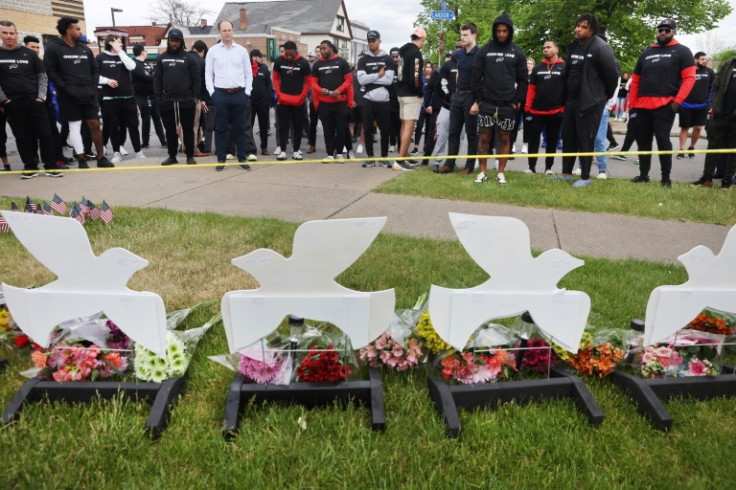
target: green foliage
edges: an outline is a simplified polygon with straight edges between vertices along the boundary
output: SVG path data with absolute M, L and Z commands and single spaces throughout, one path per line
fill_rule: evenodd
M 730 60 L 736 57 L 736 48 L 733 48 L 713 55 L 712 58 L 718 61 L 717 68 L 716 66 L 716 71 L 720 70 L 723 65 Z
M 655 40 L 655 28 L 658 21 L 665 17 L 672 17 L 677 21 L 679 34 L 692 34 L 715 29 L 720 21 L 732 11 L 728 0 L 648 0 L 521 0 L 514 2 L 507 0 L 447 0 L 449 8 L 455 11 L 456 17 L 454 21 L 444 23 L 447 38 L 444 45 L 451 49 L 459 36 L 459 27 L 470 20 L 479 26 L 478 44 L 482 45 L 490 39 L 493 20 L 503 11 L 508 11 L 515 25 L 514 41 L 530 56 L 537 60 L 541 60 L 541 48 L 544 41 L 550 39 L 558 40 L 563 58 L 568 44 L 574 40 L 574 29 L 577 16 L 586 12 L 593 12 L 599 17 L 601 25 L 599 32 L 607 36 L 623 71 L 632 71 L 637 60 L 644 48 Z M 440 22 L 429 20 L 429 11 L 439 9 L 439 0 L 422 0 L 423 9 L 417 18 L 416 25 L 428 26 L 428 41 L 424 49 L 436 60 L 439 44 Z

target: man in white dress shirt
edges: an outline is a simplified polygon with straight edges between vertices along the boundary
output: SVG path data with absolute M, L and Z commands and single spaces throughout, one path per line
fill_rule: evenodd
M 251 63 L 246 49 L 233 41 L 233 24 L 228 20 L 224 19 L 219 21 L 217 25 L 221 39 L 221 42 L 210 48 L 206 57 L 205 74 L 205 81 L 206 87 L 212 98 L 215 110 L 215 140 L 217 159 L 218 163 L 225 163 L 227 151 L 226 145 L 228 124 L 231 119 L 236 136 L 237 157 L 243 169 L 249 170 L 250 166 L 246 164 L 246 121 L 250 121 L 250 109 L 249 98 L 252 88 L 253 75 Z M 216 171 L 224 170 L 224 166 L 217 166 Z

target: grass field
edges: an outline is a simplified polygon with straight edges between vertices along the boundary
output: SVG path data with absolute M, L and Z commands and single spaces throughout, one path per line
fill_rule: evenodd
M 646 184 L 634 184 L 626 179 L 594 180 L 592 185 L 583 189 L 572 188 L 569 182 L 551 180 L 548 176 L 509 171 L 505 173 L 508 183 L 504 186 L 495 183 L 495 172 L 491 171 L 489 182 L 475 185 L 473 176 L 455 174 L 439 175 L 424 167 L 417 171 L 407 172 L 379 186 L 374 192 L 418 196 L 465 201 L 495 203 L 530 207 L 617 214 L 671 220 L 729 225 L 736 223 L 736 194 L 732 191 L 723 191 L 717 186 L 711 189 L 693 188 L 688 184 L 673 182 L 671 189 L 662 188 L 656 181 Z
M 447 439 L 442 420 L 428 397 L 426 369 L 384 374 L 387 432 L 372 432 L 368 408 L 359 407 L 306 410 L 300 406 L 254 402 L 244 409 L 239 435 L 227 443 L 221 433 L 226 395 L 233 373 L 206 358 L 228 350 L 221 324 L 205 335 L 189 369 L 190 383 L 173 410 L 168 430 L 155 442 L 142 433 L 151 405 L 128 400 L 100 401 L 88 405 L 38 404 L 25 408 L 20 421 L 0 429 L 0 485 L 4 488 L 135 487 L 360 488 L 655 488 L 730 488 L 736 476 L 736 415 L 733 398 L 700 402 L 678 399 L 665 404 L 676 421 L 670 433 L 658 432 L 637 414 L 634 404 L 607 380 L 584 379 L 607 417 L 602 426 L 592 429 L 570 399 L 525 405 L 510 404 L 475 412 L 460 411 L 464 430 L 459 440 Z M 219 300 L 227 290 L 256 287 L 251 277 L 229 264 L 231 259 L 265 246 L 288 256 L 296 225 L 268 219 L 252 219 L 146 209 L 117 208 L 114 222 L 107 226 L 97 221 L 86 226 L 95 253 L 120 245 L 149 260 L 150 266 L 135 274 L 129 285 L 132 289 L 156 291 L 171 311 L 206 300 Z M 398 308 L 408 308 L 430 285 L 461 282 L 470 288 L 487 278 L 457 243 L 381 234 L 365 254 L 337 280 L 346 287 L 366 291 L 395 288 Z M 586 265 L 565 277 L 559 286 L 588 292 L 592 302 L 591 325 L 626 328 L 631 318 L 643 317 L 649 293 L 657 285 L 682 283 L 687 277 L 682 267 L 631 260 L 619 261 L 585 258 Z M 22 287 L 43 285 L 54 277 L 31 257 L 10 233 L 0 235 L 0 281 Z M 17 374 L 32 363 L 9 347 L 1 347 L 0 354 L 11 362 L 0 376 L 0 405 L 5 406 L 25 380 Z M 198 326 L 216 312 L 216 306 L 193 315 L 187 326 Z M 297 418 L 306 416 L 307 430 L 299 428 Z M 400 180 L 424 178 L 423 171 Z M 0 199 L 0 208 L 6 209 L 10 202 Z M 57 245 L 60 254 L 66 253 L 63 243 Z

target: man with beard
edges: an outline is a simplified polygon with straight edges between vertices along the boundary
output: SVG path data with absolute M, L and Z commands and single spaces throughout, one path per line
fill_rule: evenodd
M 273 67 L 273 85 L 277 96 L 276 117 L 279 123 L 278 128 L 278 145 L 281 151 L 277 156 L 277 160 L 287 160 L 286 152 L 289 136 L 289 131 L 293 126 L 292 145 L 292 159 L 297 160 L 302 160 L 303 156 L 300 149 L 303 135 L 304 107 L 312 82 L 312 77 L 309 63 L 298 53 L 296 43 L 288 40 L 284 45 L 283 54 L 275 60 Z M 261 126 L 261 137 L 263 138 L 265 127 Z M 345 127 L 338 126 L 338 129 L 344 131 Z
M 527 89 L 527 75 L 526 57 L 523 50 L 513 42 L 513 22 L 505 11 L 493 23 L 493 32 L 491 40 L 478 51 L 473 66 L 471 83 L 474 102 L 469 111 L 471 115 L 478 115 L 478 124 L 479 138 L 477 146 L 478 155 L 487 153 L 491 137 L 494 132 L 499 145 L 500 154 L 509 154 L 511 146 L 511 134 L 517 122 L 519 108 L 524 105 Z M 480 173 L 474 182 L 481 183 L 488 180 L 486 172 L 487 158 L 479 158 Z M 505 157 L 499 159 L 499 166 L 496 178 L 499 184 L 506 184 L 504 173 L 507 161 Z
M 388 158 L 390 120 L 390 95 L 387 87 L 393 83 L 394 73 L 394 63 L 390 56 L 380 48 L 381 40 L 379 32 L 372 29 L 367 35 L 369 50 L 359 60 L 356 73 L 358 82 L 364 90 L 362 112 L 366 155 L 370 158 L 374 157 L 373 135 L 375 121 L 380 131 L 380 138 L 381 158 Z M 375 162 L 368 160 L 363 163 L 362 167 L 370 167 L 377 166 Z M 380 164 L 386 168 L 392 165 L 385 161 Z
M 676 22 L 670 18 L 662 20 L 657 27 L 657 42 L 646 48 L 638 60 L 633 73 L 631 89 L 629 93 L 631 119 L 637 118 L 637 133 L 636 140 L 639 151 L 651 151 L 653 136 L 657 141 L 657 146 L 660 151 L 672 151 L 670 133 L 676 114 L 692 89 L 695 82 L 695 72 L 694 59 L 690 50 L 673 38 L 676 33 Z M 659 154 L 661 170 L 661 186 L 671 187 L 670 175 L 672 163 L 672 154 Z M 651 155 L 643 154 L 640 157 L 640 175 L 631 180 L 635 183 L 649 182 L 649 173 L 651 165 Z
M 44 60 L 48 77 L 56 86 L 60 117 L 69 124 L 69 137 L 79 162 L 79 168 L 89 168 L 86 159 L 81 132 L 83 119 L 89 128 L 97 153 L 97 166 L 101 168 L 115 167 L 104 155 L 103 138 L 100 128 L 99 107 L 95 90 L 99 81 L 99 69 L 92 52 L 82 41 L 82 34 L 78 19 L 62 16 L 57 23 L 57 29 L 61 36 L 52 40 L 45 50 Z
M 575 40 L 568 46 L 567 53 L 566 71 L 563 80 L 564 90 L 563 95 L 564 111 L 562 129 L 563 153 L 592 153 L 602 114 L 607 101 L 614 95 L 619 80 L 619 68 L 611 48 L 605 41 L 596 35 L 598 28 L 598 19 L 593 13 L 585 13 L 578 18 L 575 25 Z M 592 156 L 580 156 L 581 178 L 572 185 L 576 188 L 590 186 L 590 169 L 592 162 Z M 576 160 L 575 156 L 563 157 L 563 173 L 552 178 L 573 182 L 572 172 Z
M 185 49 L 183 34 L 181 30 L 174 28 L 169 31 L 167 50 L 158 56 L 154 73 L 154 92 L 159 102 L 162 120 L 166 131 L 169 157 L 160 164 L 165 165 L 172 165 L 178 163 L 176 157 L 178 149 L 177 126 L 181 125 L 181 129 L 187 164 L 196 164 L 194 157 L 194 136 L 193 129 L 195 106 L 195 98 L 199 95 L 201 84 L 200 73 L 198 63 Z M 218 143 L 218 152 L 220 147 Z
M 564 109 L 562 104 L 563 86 L 563 78 L 565 70 L 565 62 L 558 56 L 559 50 L 558 43 L 553 40 L 547 40 L 543 45 L 543 54 L 544 60 L 533 68 L 530 78 L 525 105 L 525 112 L 527 116 L 525 122 L 525 134 L 528 134 L 528 150 L 530 154 L 536 154 L 539 149 L 542 131 L 546 131 L 547 139 L 546 149 L 545 174 L 552 175 L 552 168 L 557 147 Z M 527 173 L 536 173 L 537 156 L 530 156 L 528 160 L 528 167 Z
M 36 141 L 40 141 L 42 157 L 46 170 L 46 175 L 52 177 L 62 177 L 61 173 L 55 171 L 56 163 L 54 152 L 51 143 L 51 136 L 45 103 L 47 95 L 47 78 L 42 61 L 33 50 L 18 44 L 18 32 L 13 22 L 0 20 L 0 35 L 2 42 L 0 49 L 0 108 L 5 114 L 15 137 L 19 153 L 24 164 L 25 171 L 21 175 L 21 179 L 29 179 L 38 176 L 36 158 Z
M 711 96 L 715 75 L 714 71 L 706 66 L 707 58 L 705 52 L 698 52 L 694 56 L 696 70 L 695 75 L 695 83 L 689 95 L 682 104 L 679 113 L 679 124 L 681 129 L 679 137 L 680 149 L 676 159 L 686 158 L 684 150 L 688 135 L 688 130 L 692 127 L 691 144 L 688 148 L 687 158 L 693 159 L 695 154 L 691 152 L 695 146 L 706 123 L 711 101 Z

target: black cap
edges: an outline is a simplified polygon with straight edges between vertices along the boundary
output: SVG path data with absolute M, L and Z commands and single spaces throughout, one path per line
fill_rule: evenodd
M 168 33 L 168 38 L 177 38 L 183 40 L 184 38 L 183 34 L 181 30 L 176 28 L 172 28 Z
M 670 18 L 665 18 L 667 19 L 662 20 L 657 27 L 658 29 L 661 28 L 669 28 L 675 30 L 676 30 L 676 24 L 675 20 Z
M 381 39 L 380 34 L 379 32 L 375 30 L 372 30 L 367 33 L 367 38 L 368 40 L 375 39 Z
M 391 54 L 395 53 L 399 53 L 399 48 L 397 47 L 392 47 L 389 52 Z
M 251 50 L 250 55 L 251 58 L 256 57 L 263 57 L 263 56 L 260 50 L 256 48 L 256 49 Z

